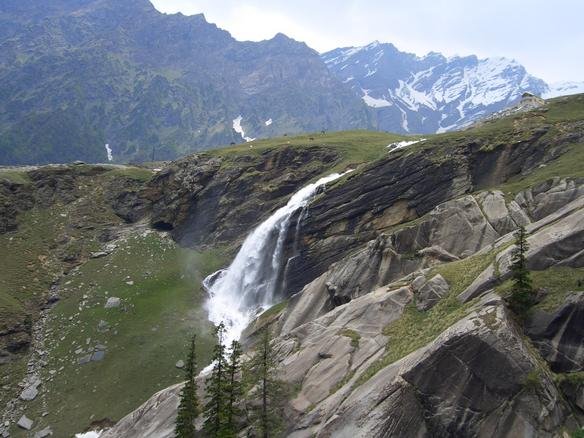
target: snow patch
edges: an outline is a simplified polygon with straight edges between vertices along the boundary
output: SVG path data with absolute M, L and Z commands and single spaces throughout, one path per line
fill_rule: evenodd
M 239 115 L 238 117 L 233 120 L 233 128 L 235 132 L 241 135 L 242 139 L 243 139 L 247 142 L 250 142 L 255 140 L 255 138 L 251 138 L 246 136 L 242 126 L 241 123 L 243 119 L 243 115 Z
M 388 147 L 390 153 L 395 151 L 412 145 L 418 143 L 422 142 L 426 140 L 427 139 L 423 138 L 421 139 L 409 141 L 404 141 L 392 143 L 387 146 L 387 149 Z
M 109 162 L 113 161 L 113 157 L 112 150 L 109 144 L 105 144 L 106 154 L 107 152 L 107 158 Z
M 89 431 L 89 432 L 77 434 L 76 433 L 75 438 L 98 438 L 102 435 L 103 431 Z
M 378 70 L 376 69 L 371 70 L 371 69 L 368 68 L 368 71 L 366 75 L 365 76 L 365 77 L 369 77 L 374 75 L 376 74 Z
M 393 104 L 384 98 L 375 98 L 369 95 L 370 90 L 361 89 L 364 94 L 362 97 L 363 101 L 370 107 L 377 108 L 389 107 L 393 105 Z

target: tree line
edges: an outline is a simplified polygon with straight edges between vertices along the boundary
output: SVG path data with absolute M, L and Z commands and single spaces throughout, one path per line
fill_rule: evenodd
M 196 335 L 191 338 L 185 369 L 185 383 L 180 395 L 180 402 L 176 421 L 175 434 L 177 438 L 207 437 L 212 438 L 234 438 L 242 428 L 249 428 L 249 435 L 264 438 L 276 437 L 280 433 L 282 425 L 282 405 L 284 390 L 283 383 L 277 379 L 276 369 L 277 365 L 275 354 L 271 344 L 271 333 L 268 325 L 262 329 L 255 354 L 248 362 L 242 363 L 242 347 L 238 341 L 233 341 L 228 349 L 224 342 L 225 326 L 222 322 L 216 328 L 217 343 L 214 348 L 212 357 L 213 369 L 206 382 L 204 405 L 200 405 L 197 393 L 196 368 Z M 196 420 L 201 414 L 204 418 L 202 430 L 198 431 L 195 425 Z

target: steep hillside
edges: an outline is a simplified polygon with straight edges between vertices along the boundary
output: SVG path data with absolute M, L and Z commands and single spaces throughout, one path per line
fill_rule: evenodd
M 436 136 L 385 154 L 327 187 L 297 219 L 302 223 L 290 228 L 285 277 L 280 290 L 282 302 L 254 320 L 244 336 L 252 355 L 255 332 L 268 323 L 279 335 L 273 342 L 279 358 L 280 377 L 294 389 L 286 409 L 286 436 L 301 437 L 324 436 L 524 436 L 550 437 L 579 430 L 584 418 L 582 402 L 582 292 L 584 225 L 584 174 L 581 165 L 584 141 L 584 95 L 553 100 L 545 108 L 493 121 L 467 131 Z M 155 431 L 156 436 L 171 437 L 180 384 L 160 392 L 103 436 L 141 437 Z M 537 292 L 536 303 L 524 320 L 509 310 L 504 298 L 508 295 L 513 232 L 522 224 L 528 231 L 530 248 L 527 258 Z M 192 203 L 204 203 L 211 196 L 223 203 L 231 197 L 229 191 L 204 190 L 211 187 L 181 165 L 168 169 L 183 184 L 202 184 Z M 177 230 L 197 220 L 197 210 L 185 211 L 176 200 L 171 209 L 183 213 L 176 222 L 165 222 L 165 227 Z M 206 236 L 177 232 L 183 243 L 196 246 L 217 241 L 218 231 Z M 265 217 L 264 212 L 255 212 L 255 224 Z M 240 426 L 245 432 L 248 423 L 243 418 Z
M 203 16 L 164 15 L 155 10 L 148 0 L 61 0 L 47 6 L 41 1 L 2 1 L 0 12 L 0 164 L 11 164 L 84 161 L 107 162 L 109 155 L 116 162 L 161 160 L 174 158 L 206 147 L 291 133 L 371 127 L 366 108 L 352 92 L 327 70 L 314 50 L 281 34 L 262 42 L 238 42 L 228 33 L 207 22 Z
M 538 95 L 549 93 L 549 97 L 572 93 L 560 91 L 570 88 L 559 86 L 553 93 L 545 82 L 532 76 L 516 61 L 503 58 L 479 59 L 475 56 L 447 58 L 440 54 L 433 52 L 422 57 L 399 51 L 394 45 L 375 43 L 362 47 L 339 48 L 321 55 L 330 69 L 375 111 L 377 129 L 402 133 L 427 133 L 444 132 L 463 127 L 489 114 L 499 111 L 516 102 L 525 91 Z
M 2 333 L 6 400 L 11 400 L 5 417 L 14 436 L 26 436 L 14 425 L 23 413 L 34 420 L 33 432 L 49 427 L 59 436 L 118 423 L 103 437 L 172 437 L 181 376 L 174 363 L 185 354 L 181 344 L 193 330 L 204 337 L 199 365 L 208 363 L 209 338 L 199 280 L 233 260 L 247 234 L 286 203 L 302 187 L 331 172 L 353 169 L 312 197 L 307 209 L 294 211 L 282 243 L 282 262 L 278 267 L 278 305 L 253 320 L 243 336 L 249 354 L 253 354 L 256 331 L 268 323 L 275 332 L 280 376 L 292 389 L 285 411 L 286 436 L 524 436 L 551 437 L 577 430 L 584 422 L 583 390 L 582 299 L 584 223 L 584 95 L 552 100 L 537 110 L 490 121 L 465 131 L 415 138 L 361 131 L 281 138 L 191 155 L 156 172 L 128 167 L 74 166 L 3 171 L 2 235 L 8 250 L 1 258 L 13 274 L 1 273 L 7 303 L 20 306 L 3 308 L 16 330 Z M 508 293 L 513 233 L 521 224 L 527 228 L 530 247 L 527 258 L 537 292 L 536 303 L 524 320 L 511 313 L 504 299 Z M 28 284 L 35 284 L 33 263 L 45 265 L 52 278 L 29 292 Z M 49 309 L 42 310 L 53 285 L 61 300 Z M 31 387 L 38 392 L 32 401 L 12 399 Z M 23 341 L 17 352 L 9 349 L 16 333 Z M 104 307 L 111 297 L 120 298 L 119 305 Z M 13 260 L 12 253 L 26 254 L 29 260 Z M 137 407 L 147 397 L 167 385 L 172 385 Z M 241 419 L 241 431 L 247 431 L 247 420 Z
M 299 186 L 331 168 L 353 166 L 384 156 L 388 144 L 403 137 L 382 133 L 359 131 L 321 135 L 283 138 L 258 142 L 256 147 L 230 148 L 188 157 L 159 172 L 147 168 L 107 165 L 70 165 L 0 169 L 0 265 L 0 370 L 2 421 L 17 421 L 23 413 L 35 420 L 35 431 L 50 426 L 56 436 L 70 436 L 91 426 L 111 426 L 156 391 L 181 380 L 183 372 L 174 365 L 184 357 L 185 340 L 194 332 L 198 334 L 200 368 L 208 364 L 212 337 L 203 304 L 205 296 L 199 285 L 204 277 L 220 268 L 236 249 L 243 235 L 254 225 L 262 211 L 266 213 L 283 202 Z M 189 212 L 207 210 L 206 223 L 183 233 L 174 230 L 176 240 L 185 241 L 195 230 L 215 236 L 213 244 L 193 250 L 175 243 L 167 231 Z M 230 200 L 222 199 L 219 207 L 212 198 L 207 205 L 194 201 L 201 189 L 207 195 L 219 194 L 217 190 L 230 192 Z M 30 402 L 19 398 L 21 392 L 32 388 L 39 393 Z M 120 298 L 118 307 L 105 308 L 111 297 Z M 12 437 L 24 433 L 11 424 Z M 148 227 L 150 220 L 159 230 Z

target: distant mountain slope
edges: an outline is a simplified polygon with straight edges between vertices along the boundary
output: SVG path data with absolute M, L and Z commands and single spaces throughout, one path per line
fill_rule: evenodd
M 516 101 L 525 90 L 540 96 L 549 91 L 548 85 L 543 81 L 532 76 L 516 61 L 503 58 L 479 59 L 475 56 L 447 58 L 434 51 L 423 57 L 399 51 L 394 45 L 375 42 L 366 46 L 336 49 L 321 56 L 327 65 L 344 83 L 351 85 L 356 94 L 362 98 L 367 105 L 375 109 L 378 129 L 404 133 L 429 133 L 446 131 L 467 125 L 484 116 L 503 109 Z
M 547 92 L 542 96 L 545 98 L 551 98 L 561 96 L 577 94 L 584 93 L 584 82 L 564 81 L 563 82 L 551 83 Z
M 75 160 L 106 161 L 111 148 L 113 161 L 168 159 L 206 147 L 255 138 L 307 131 L 372 127 L 368 110 L 354 93 L 330 73 L 314 50 L 281 34 L 268 41 L 257 42 L 238 42 L 228 33 L 207 22 L 203 16 L 162 15 L 146 0 L 53 0 L 47 3 L 40 0 L 3 0 L 0 4 L 0 164 L 63 162 Z

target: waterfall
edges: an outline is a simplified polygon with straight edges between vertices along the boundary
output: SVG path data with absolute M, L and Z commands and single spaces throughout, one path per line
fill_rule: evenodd
M 225 342 L 228 346 L 233 340 L 237 340 L 254 315 L 260 310 L 268 308 L 274 304 L 281 271 L 284 246 L 292 217 L 298 210 L 302 209 L 301 217 L 306 216 L 306 209 L 313 197 L 322 186 L 339 178 L 343 175 L 335 173 L 306 186 L 294 194 L 285 206 L 275 212 L 248 235 L 234 260 L 228 268 L 208 276 L 202 283 L 210 295 L 206 305 L 210 321 L 216 324 L 224 322 L 227 330 Z M 299 222 L 295 233 L 298 234 Z

